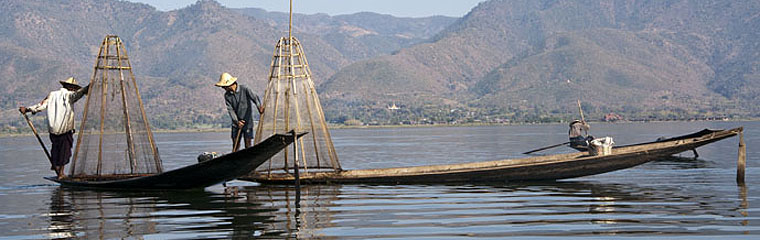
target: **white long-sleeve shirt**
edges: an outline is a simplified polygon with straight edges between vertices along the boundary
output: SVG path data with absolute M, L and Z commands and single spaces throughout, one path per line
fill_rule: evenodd
M 49 95 L 41 102 L 28 108 L 34 113 L 47 109 L 48 125 L 48 129 L 49 133 L 59 135 L 65 133 L 74 129 L 74 113 L 73 104 L 81 98 L 86 93 L 88 88 L 86 87 L 76 91 L 70 91 L 64 88 L 49 93 Z

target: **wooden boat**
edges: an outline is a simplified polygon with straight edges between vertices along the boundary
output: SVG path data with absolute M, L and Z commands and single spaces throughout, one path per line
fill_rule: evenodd
M 60 179 L 53 177 L 45 177 L 45 179 L 57 182 L 65 186 L 117 189 L 185 189 L 202 188 L 239 177 L 248 173 L 282 150 L 295 140 L 292 134 L 275 134 L 260 143 L 248 148 L 199 163 L 154 175 L 118 175 L 91 177 L 72 177 Z M 299 133 L 298 137 L 302 136 L 306 133 Z
M 457 164 L 361 170 L 346 170 L 330 172 L 306 172 L 300 173 L 300 183 L 374 183 L 397 184 L 430 183 L 529 181 L 552 180 L 571 178 L 604 173 L 636 166 L 660 158 L 695 149 L 701 146 L 734 136 L 743 131 L 742 127 L 728 130 L 705 130 L 691 134 L 657 141 L 613 148 L 611 154 L 593 156 L 586 152 L 529 157 L 527 158 Z M 258 172 L 241 179 L 264 183 L 277 184 L 294 184 L 294 176 L 289 173 L 274 173 Z

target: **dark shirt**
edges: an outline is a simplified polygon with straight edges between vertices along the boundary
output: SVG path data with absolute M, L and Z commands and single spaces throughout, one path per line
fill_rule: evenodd
M 260 106 L 259 98 L 248 88 L 241 84 L 238 84 L 235 92 L 225 91 L 224 97 L 228 112 L 232 121 L 232 127 L 236 129 L 238 120 L 244 120 L 245 124 L 244 129 L 252 129 L 252 114 L 255 109 L 258 113 L 258 106 Z M 251 106 L 251 102 L 254 102 L 255 107 Z

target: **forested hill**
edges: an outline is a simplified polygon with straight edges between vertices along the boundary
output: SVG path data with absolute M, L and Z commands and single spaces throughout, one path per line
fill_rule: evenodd
M 391 56 L 383 56 L 358 62 L 343 68 L 322 85 L 320 89 L 330 108 L 349 117 L 395 104 L 409 111 L 374 111 L 375 115 L 433 116 L 436 121 L 452 119 L 445 114 L 437 114 L 442 109 L 454 112 L 461 110 L 482 120 L 556 120 L 577 117 L 576 99 L 583 101 L 583 109 L 596 119 L 607 113 L 614 112 L 630 119 L 661 119 L 704 118 L 730 116 L 757 117 L 759 108 L 760 68 L 760 1 L 681 0 L 677 1 L 594 0 L 574 1 L 550 0 L 492 0 L 480 4 L 464 17 L 437 35 L 430 41 L 401 50 Z
M 580 99 L 588 118 L 597 119 L 612 112 L 629 119 L 672 119 L 726 117 L 758 117 L 760 102 L 760 1 L 677 0 L 669 1 L 605 0 L 490 0 L 480 4 L 460 19 L 446 17 L 402 18 L 373 13 L 332 16 L 321 14 L 295 16 L 294 33 L 304 46 L 329 121 L 358 123 L 521 121 L 558 121 L 577 117 L 576 100 Z M 116 34 L 125 42 L 152 125 L 162 128 L 222 126 L 227 120 L 220 89 L 212 86 L 221 72 L 229 72 L 260 93 L 264 92 L 270 60 L 276 41 L 287 34 L 286 14 L 253 9 L 229 9 L 214 1 L 204 0 L 182 9 L 164 12 L 144 4 L 113 0 L 83 0 L 77 1 L 18 0 L 0 1 L 0 55 L 0 131 L 27 131 L 15 108 L 36 103 L 48 92 L 59 87 L 57 81 L 75 75 L 82 83 L 90 80 L 99 44 L 107 34 Z M 395 104 L 399 109 L 389 110 Z
M 287 24 L 282 22 L 283 13 L 266 12 L 259 9 L 229 9 L 214 1 L 203 0 L 185 8 L 167 12 L 159 11 L 150 5 L 114 0 L 80 0 L 74 1 L 15 0 L 0 2 L 0 58 L 0 85 L 4 86 L 0 95 L 0 128 L 8 131 L 27 130 L 15 109 L 20 105 L 30 105 L 40 101 L 46 93 L 60 87 L 57 81 L 73 76 L 86 84 L 91 77 L 98 47 L 107 34 L 116 34 L 125 42 L 151 123 L 160 128 L 219 125 L 227 120 L 221 90 L 213 86 L 222 72 L 230 72 L 262 95 L 265 88 L 269 65 L 275 43 L 280 37 L 287 36 Z M 303 42 L 316 83 L 321 83 L 339 69 L 355 61 L 386 54 L 427 39 L 456 20 L 450 17 L 402 18 L 370 13 L 337 16 L 296 14 L 294 34 Z M 41 121 L 44 117 L 38 116 L 34 120 Z

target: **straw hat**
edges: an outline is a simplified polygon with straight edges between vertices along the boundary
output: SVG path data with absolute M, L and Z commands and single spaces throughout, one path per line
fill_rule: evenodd
M 224 72 L 226 73 L 222 73 L 220 77 L 219 82 L 216 83 L 215 86 L 222 87 L 226 87 L 232 85 L 237 79 L 228 73 Z
M 69 86 L 74 87 L 78 89 L 82 87 L 80 86 L 79 86 L 75 78 L 74 77 L 70 77 L 64 81 L 58 81 L 65 87 Z

